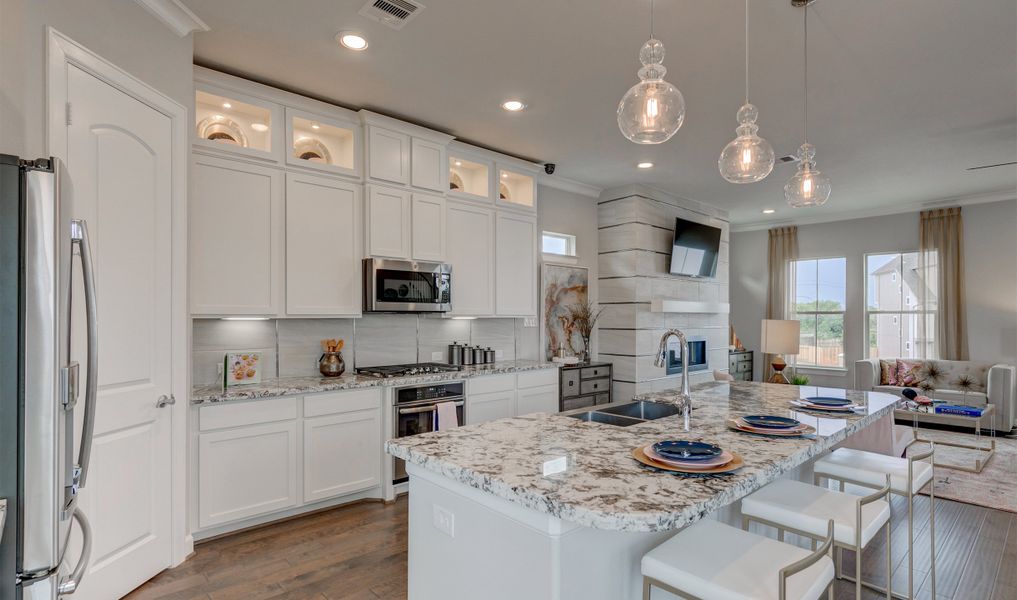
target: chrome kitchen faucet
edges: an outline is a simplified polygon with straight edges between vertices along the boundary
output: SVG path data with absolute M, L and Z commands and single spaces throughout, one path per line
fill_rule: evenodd
M 682 380 L 678 406 L 682 411 L 684 419 L 684 427 L 686 431 L 690 430 L 690 414 L 692 402 L 689 380 L 689 352 L 687 339 L 684 333 L 677 329 L 670 329 L 661 337 L 657 356 L 654 365 L 659 368 L 665 367 L 667 363 L 667 343 L 671 337 L 676 337 L 680 344 L 682 367 Z

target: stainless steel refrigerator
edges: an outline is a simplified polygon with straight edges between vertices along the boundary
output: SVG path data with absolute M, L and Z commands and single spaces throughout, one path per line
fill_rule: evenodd
M 70 187 L 59 161 L 52 159 L 25 160 L 0 154 L 0 516 L 0 599 L 52 599 L 73 593 L 81 582 L 90 554 L 91 530 L 77 503 L 77 495 L 87 482 L 97 390 L 97 355 L 95 290 L 86 222 L 70 218 Z M 72 280 L 76 280 L 75 265 L 80 271 L 82 298 L 86 323 L 84 367 L 80 367 L 71 352 Z M 82 411 L 82 430 L 75 440 L 75 411 Z M 74 549 L 68 552 L 73 524 L 80 528 Z M 86 388 L 79 394 L 79 383 Z

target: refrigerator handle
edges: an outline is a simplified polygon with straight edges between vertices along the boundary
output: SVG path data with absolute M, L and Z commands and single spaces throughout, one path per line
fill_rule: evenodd
M 85 220 L 72 220 L 71 225 L 71 237 L 72 245 L 76 245 L 80 256 L 84 289 L 86 315 L 87 347 L 86 370 L 87 382 L 82 433 L 80 444 L 78 461 L 80 469 L 79 488 L 84 488 L 88 473 L 93 437 L 97 395 L 97 317 L 95 281 L 87 227 Z
M 90 558 L 92 539 L 92 531 L 89 522 L 80 508 L 75 508 L 73 515 L 74 519 L 78 522 L 82 532 L 82 548 L 78 561 L 70 575 L 60 579 L 57 589 L 58 595 L 63 595 L 72 594 L 76 591 L 82 580 Z

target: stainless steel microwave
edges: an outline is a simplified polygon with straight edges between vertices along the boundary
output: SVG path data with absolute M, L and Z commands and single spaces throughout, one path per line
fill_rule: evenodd
M 413 313 L 434 312 L 447 312 L 451 310 L 451 286 L 452 268 L 449 264 L 369 258 L 363 260 L 364 292 L 364 312 L 409 312 Z

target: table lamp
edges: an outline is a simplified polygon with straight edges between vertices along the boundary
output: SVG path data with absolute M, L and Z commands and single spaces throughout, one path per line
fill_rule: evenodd
M 764 354 L 776 355 L 771 365 L 774 371 L 768 382 L 773 383 L 790 384 L 789 380 L 783 373 L 786 363 L 782 355 L 789 354 L 794 355 L 799 352 L 800 332 L 800 322 L 796 320 L 777 320 L 763 319 L 761 333 L 761 349 Z

